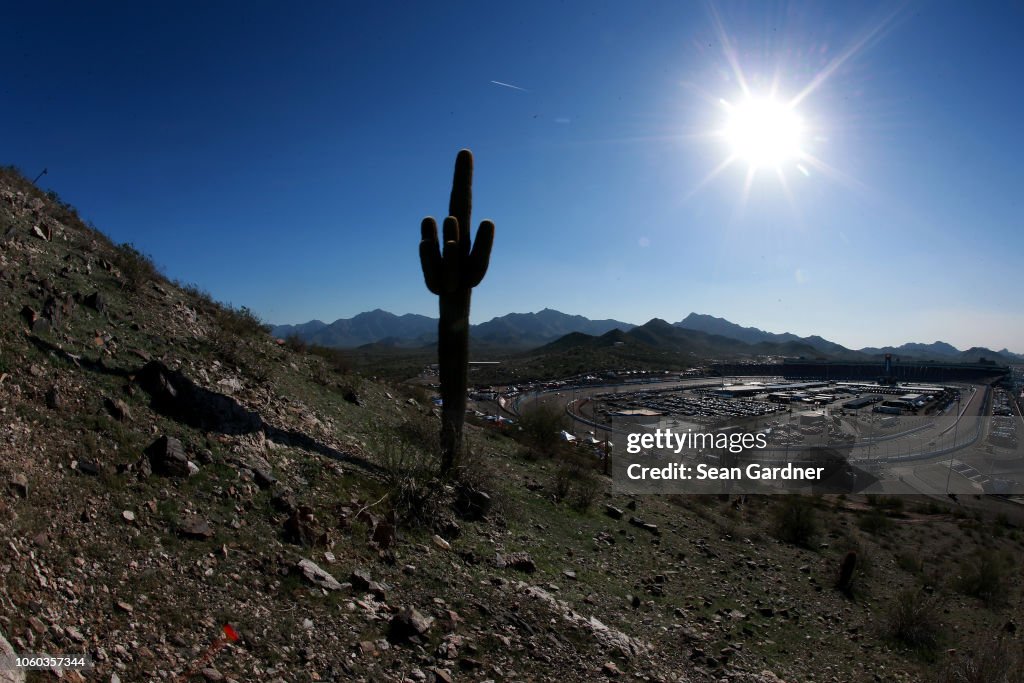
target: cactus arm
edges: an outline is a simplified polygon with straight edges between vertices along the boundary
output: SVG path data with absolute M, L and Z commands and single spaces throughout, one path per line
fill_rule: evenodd
M 437 227 L 435 220 L 429 217 L 423 220 L 421 226 L 421 241 L 419 247 L 420 260 L 426 286 L 430 292 L 436 295 L 440 295 L 442 291 L 441 283 L 442 261 L 438 240 Z
M 443 292 L 447 294 L 453 293 L 459 289 L 460 283 L 461 263 L 462 259 L 460 253 L 461 249 L 458 223 L 456 217 L 448 216 L 443 223 L 444 243 L 442 254 L 443 267 L 442 282 Z
M 472 199 L 473 157 L 471 152 L 467 149 L 463 149 L 457 155 L 450 198 L 448 215 L 456 218 L 459 226 L 463 228 L 459 242 L 462 255 L 468 257 L 470 250 L 470 242 Z
M 481 222 L 468 260 L 466 284 L 471 288 L 476 287 L 481 281 L 486 273 L 489 263 L 489 259 L 494 237 L 494 225 L 489 219 Z

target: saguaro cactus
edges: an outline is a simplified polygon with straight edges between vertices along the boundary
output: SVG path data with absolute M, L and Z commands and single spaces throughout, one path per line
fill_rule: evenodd
M 463 149 L 457 154 L 448 215 L 443 224 L 443 245 L 439 242 L 437 224 L 432 216 L 422 220 L 419 253 L 426 287 L 439 297 L 438 354 L 442 404 L 442 420 L 440 438 L 442 456 L 441 471 L 446 474 L 454 468 L 460 454 L 467 397 L 469 334 L 469 317 L 472 288 L 479 284 L 487 271 L 494 234 L 494 223 L 486 220 L 480 223 L 475 241 L 471 242 L 471 224 L 473 157 L 469 150 Z
M 841 562 L 836 587 L 848 596 L 852 594 L 853 580 L 858 558 L 856 551 L 851 550 L 846 554 Z

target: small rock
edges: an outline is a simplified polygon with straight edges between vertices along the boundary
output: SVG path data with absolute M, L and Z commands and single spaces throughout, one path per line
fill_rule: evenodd
M 621 519 L 624 515 L 624 511 L 618 508 L 611 505 L 605 505 L 605 514 L 610 517 L 614 519 Z
M 257 466 L 253 471 L 254 480 L 261 489 L 269 488 L 273 486 L 278 482 L 269 470 Z
M 202 668 L 200 672 L 206 680 L 212 683 L 216 683 L 224 680 L 224 676 L 217 669 L 210 667 Z
M 79 459 L 76 464 L 76 468 L 81 474 L 89 476 L 98 476 L 101 472 L 102 468 L 98 463 L 92 460 L 84 459 Z
M 361 568 L 356 568 L 351 574 L 349 580 L 354 590 L 361 592 L 367 591 L 372 581 L 372 579 L 368 571 Z
M 178 439 L 164 435 L 152 443 L 145 451 L 153 471 L 158 474 L 170 476 L 189 476 L 190 471 L 189 463 L 181 443 Z
M 198 515 L 191 514 L 184 517 L 178 527 L 179 534 L 187 538 L 205 540 L 213 537 L 214 534 L 208 522 Z
M 115 419 L 121 422 L 125 422 L 131 420 L 131 414 L 127 405 L 122 399 L 116 398 L 111 399 L 109 397 L 104 399 L 104 406 L 110 415 Z
M 453 678 L 448 670 L 437 667 L 432 667 L 431 670 L 434 674 L 437 680 L 441 683 L 453 683 Z
M 332 591 L 342 589 L 342 584 L 335 579 L 331 574 L 322 569 L 312 561 L 307 559 L 302 559 L 297 563 L 297 567 L 302 573 L 305 579 L 316 586 Z
M 602 667 L 602 671 L 605 675 L 609 676 L 616 677 L 622 674 L 622 672 L 614 662 L 608 661 Z
M 640 519 L 632 516 L 629 521 L 630 524 L 641 529 L 649 532 L 656 536 L 660 536 L 660 532 L 656 524 L 647 523 Z
M 230 395 L 241 391 L 243 387 L 241 381 L 236 378 L 228 378 L 218 381 L 217 385 L 225 394 Z
M 56 386 L 52 386 L 46 391 L 45 400 L 47 407 L 53 410 L 58 410 L 64 407 L 64 402 L 58 389 Z
M 22 498 L 27 498 L 28 494 L 28 482 L 27 477 L 23 474 L 19 473 L 14 475 L 8 480 L 9 487 L 14 494 L 15 495 Z
M 386 521 L 382 520 L 373 527 L 372 540 L 380 549 L 386 549 L 392 546 L 396 537 L 395 526 Z
M 405 641 L 414 636 L 422 636 L 432 627 L 434 619 L 423 615 L 412 606 L 403 607 L 392 619 L 389 628 L 389 639 L 393 642 Z
M 514 552 L 503 555 L 499 552 L 496 556 L 495 563 L 498 568 L 510 568 L 529 573 L 533 573 L 537 568 L 535 563 L 527 552 Z
M 122 512 L 122 518 L 127 522 L 131 523 L 135 522 L 136 517 L 134 512 L 130 510 L 126 510 Z
M 451 546 L 447 541 L 438 535 L 434 534 L 432 538 L 433 543 L 439 548 L 443 550 L 450 550 Z
M 98 291 L 85 296 L 82 300 L 83 304 L 101 313 L 106 309 L 106 298 Z

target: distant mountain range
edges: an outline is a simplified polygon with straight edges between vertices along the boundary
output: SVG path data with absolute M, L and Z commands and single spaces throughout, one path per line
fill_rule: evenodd
M 272 335 L 281 338 L 296 335 L 308 343 L 340 348 L 355 348 L 371 344 L 411 348 L 436 343 L 438 319 L 410 313 L 400 316 L 378 309 L 346 319 L 341 319 L 329 324 L 316 320 L 299 325 L 281 325 L 272 328 Z M 545 309 L 536 313 L 512 313 L 470 327 L 473 340 L 504 348 L 524 349 L 537 347 L 570 333 L 579 332 L 590 335 L 599 335 L 613 329 L 630 330 L 635 325 L 615 320 L 591 320 L 582 316 L 565 314 L 551 309 Z
M 519 350 L 539 348 L 564 349 L 574 344 L 594 346 L 634 343 L 706 357 L 730 355 L 770 355 L 857 359 L 873 358 L 889 353 L 903 359 L 974 362 L 981 358 L 1003 363 L 1024 362 L 1024 355 L 976 347 L 963 351 L 945 342 L 907 343 L 897 347 L 869 347 L 853 350 L 815 335 L 803 337 L 790 333 L 772 333 L 753 327 L 745 327 L 711 315 L 692 313 L 679 322 L 671 323 L 656 318 L 641 326 L 611 319 L 594 320 L 549 309 L 534 313 L 513 313 L 471 326 L 472 340 L 488 347 Z M 298 325 L 280 325 L 272 328 L 272 335 L 282 338 L 294 335 L 307 342 L 336 348 L 381 347 L 414 348 L 435 344 L 437 336 L 437 319 L 415 314 L 397 315 L 378 309 L 328 324 L 317 320 Z

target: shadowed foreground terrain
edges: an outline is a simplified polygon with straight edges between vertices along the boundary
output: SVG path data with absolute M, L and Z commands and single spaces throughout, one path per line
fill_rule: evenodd
M 438 417 L 423 390 L 352 374 L 338 358 L 277 344 L 248 311 L 224 307 L 197 290 L 167 281 L 134 248 L 117 246 L 79 220 L 74 210 L 6 169 L 0 179 L 0 633 L 20 653 L 89 654 L 95 670 L 60 674 L 63 680 L 170 681 L 194 668 L 193 680 L 275 681 L 624 680 L 671 681 L 1020 681 L 1022 536 L 1015 508 L 999 501 L 871 500 L 835 497 L 722 500 L 716 497 L 615 497 L 599 473 L 563 464 L 564 454 L 534 457 L 508 434 L 470 425 L 471 455 L 460 477 L 448 483 L 430 477 Z M 242 638 L 194 666 L 228 622 Z M 835 589 L 841 563 L 852 549 L 858 562 L 843 591 Z M 983 662 L 987 678 L 954 678 Z M 53 672 L 32 672 L 27 680 L 57 680 Z

